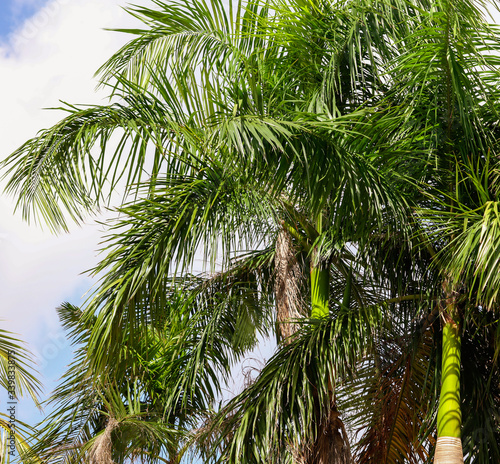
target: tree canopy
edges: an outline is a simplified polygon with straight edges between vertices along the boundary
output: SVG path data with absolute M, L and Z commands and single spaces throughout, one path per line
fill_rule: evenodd
M 206 462 L 293 463 L 444 462 L 440 456 L 456 453 L 453 462 L 484 463 L 500 460 L 498 341 L 499 238 L 500 234 L 498 172 L 500 45 L 498 28 L 487 23 L 485 9 L 493 5 L 479 0 L 381 0 L 230 2 L 199 0 L 169 3 L 154 0 L 154 8 L 132 7 L 128 11 L 143 21 L 145 29 L 125 30 L 134 37 L 100 69 L 101 84 L 111 90 L 109 106 L 63 106 L 66 117 L 19 148 L 2 164 L 9 179 L 8 191 L 17 196 L 25 218 L 38 217 L 59 231 L 105 204 L 117 189 L 125 191 L 115 219 L 109 225 L 104 258 L 92 272 L 100 281 L 84 308 L 62 307 L 61 318 L 82 348 L 53 399 L 61 407 L 49 418 L 37 453 L 68 464 L 83 454 L 92 463 L 106 444 L 108 462 L 123 462 L 134 455 L 151 462 L 177 462 L 190 444 Z M 217 411 L 213 407 L 232 365 L 257 343 L 259 335 L 276 335 L 279 347 L 252 385 Z M 199 256 L 206 262 L 205 272 L 195 273 Z M 85 427 L 73 425 L 76 417 L 85 417 Z

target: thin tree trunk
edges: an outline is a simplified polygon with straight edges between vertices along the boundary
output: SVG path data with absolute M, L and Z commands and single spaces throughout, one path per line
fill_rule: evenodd
M 286 230 L 282 230 L 279 234 L 277 239 L 275 253 L 275 292 L 277 315 L 277 321 L 281 339 L 287 341 L 291 340 L 291 336 L 298 330 L 298 325 L 292 321 L 304 316 L 301 312 L 302 307 L 300 293 L 302 274 L 299 263 L 296 257 L 296 252 L 290 235 Z
M 104 431 L 96 440 L 90 452 L 90 460 L 91 464 L 116 464 L 112 458 L 112 449 L 113 451 L 111 433 L 112 435 L 113 430 L 117 428 L 119 424 L 117 420 L 112 417 L 110 417 Z
M 305 464 L 353 464 L 349 442 L 345 428 L 336 407 L 334 394 L 331 385 L 331 379 L 328 380 L 330 402 L 328 414 L 322 417 L 318 417 L 317 437 L 308 451 L 304 460 Z M 320 261 L 319 263 L 311 266 L 311 318 L 318 318 L 327 317 L 329 313 L 329 265 Z
M 441 380 L 441 388 L 438 413 L 438 435 L 434 460 L 434 464 L 464 464 L 461 437 L 461 427 L 462 423 L 460 401 L 460 365 L 461 353 L 460 328 L 456 322 L 449 318 L 446 322 L 443 329 L 442 369 Z

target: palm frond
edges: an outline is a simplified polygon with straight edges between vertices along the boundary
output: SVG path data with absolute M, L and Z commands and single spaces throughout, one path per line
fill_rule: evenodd
M 8 392 L 9 400 L 14 401 L 26 394 L 35 402 L 36 406 L 40 408 L 40 404 L 38 399 L 41 391 L 41 384 L 35 376 L 34 363 L 33 355 L 22 345 L 18 338 L 14 337 L 10 332 L 0 329 L 0 385 Z
M 312 445 L 321 421 L 330 411 L 330 390 L 349 375 L 357 361 L 367 348 L 367 341 L 379 316 L 377 312 L 360 309 L 354 312 L 340 307 L 332 317 L 321 322 L 305 323 L 289 343 L 285 345 L 270 359 L 253 384 L 232 400 L 219 413 L 216 428 L 222 430 L 222 437 L 219 443 L 221 458 L 231 462 L 287 462 L 293 449 L 303 449 Z M 349 330 L 355 326 L 357 330 Z M 227 444 L 224 437 L 229 438 Z

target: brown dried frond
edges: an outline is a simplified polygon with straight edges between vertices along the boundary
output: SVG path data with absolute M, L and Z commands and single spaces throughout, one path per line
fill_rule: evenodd
M 353 462 L 347 433 L 343 423 L 335 406 L 332 406 L 329 415 L 320 425 L 317 439 L 313 447 L 311 459 L 308 463 L 321 464 L 352 464 Z
M 322 419 L 318 427 L 316 440 L 299 450 L 293 452 L 295 464 L 354 464 L 352 456 L 347 433 L 334 402 L 332 400 L 328 416 Z
M 421 441 L 420 430 L 427 428 L 427 419 L 430 403 L 419 400 L 431 394 L 433 373 L 429 371 L 428 360 L 432 356 L 433 334 L 431 330 L 427 330 L 423 335 L 416 350 L 406 345 L 407 341 L 402 338 L 383 338 L 379 346 L 377 373 L 373 378 L 373 396 L 369 398 L 373 413 L 373 421 L 368 428 L 364 427 L 363 433 L 358 442 L 356 460 L 360 464 L 366 464 L 374 462 L 398 462 L 402 459 L 411 464 L 426 462 L 429 456 L 429 451 L 435 446 L 435 440 L 431 435 Z M 437 316 L 433 315 L 435 322 Z

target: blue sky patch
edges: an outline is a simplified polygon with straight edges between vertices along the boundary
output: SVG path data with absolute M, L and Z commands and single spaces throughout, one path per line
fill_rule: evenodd
M 42 6 L 46 4 L 48 0 L 0 0 L 0 40 L 7 38 L 9 34 L 13 32 L 28 18 L 34 15 Z

